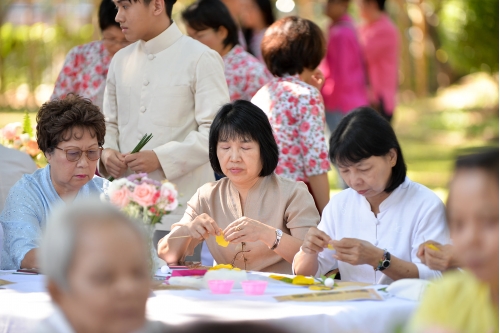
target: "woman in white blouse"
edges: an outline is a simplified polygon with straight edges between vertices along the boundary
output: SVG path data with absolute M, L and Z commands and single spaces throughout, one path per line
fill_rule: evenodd
M 392 281 L 405 278 L 416 278 L 429 279 L 441 276 L 441 272 L 432 270 L 421 262 L 417 255 L 419 245 L 432 238 L 443 244 L 449 243 L 449 235 L 445 219 L 445 208 L 440 199 L 429 189 L 406 178 L 406 167 L 400 146 L 394 132 L 389 123 L 371 108 L 363 107 L 355 110 L 345 117 L 331 136 L 329 158 L 337 166 L 344 181 L 350 187 L 333 197 L 325 208 L 321 221 L 317 228 L 311 228 L 305 238 L 300 251 L 295 255 L 293 269 L 296 274 L 319 276 L 338 269 L 342 280 L 389 284 Z

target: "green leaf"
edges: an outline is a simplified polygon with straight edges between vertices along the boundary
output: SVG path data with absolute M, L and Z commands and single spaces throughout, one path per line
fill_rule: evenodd
M 26 109 L 23 122 L 23 133 L 29 134 L 30 137 L 33 137 L 33 133 L 31 125 L 31 120 L 28 112 Z

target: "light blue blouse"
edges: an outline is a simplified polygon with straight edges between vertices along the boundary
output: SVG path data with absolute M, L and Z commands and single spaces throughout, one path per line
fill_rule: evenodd
M 6 270 L 19 269 L 22 260 L 30 250 L 37 247 L 48 217 L 52 209 L 63 202 L 57 193 L 52 183 L 50 175 L 50 164 L 44 168 L 38 170 L 31 174 L 25 174 L 11 189 L 5 203 L 4 209 L 0 215 L 0 223 L 3 228 L 4 234 L 4 242 L 1 257 L 1 269 Z M 75 199 L 76 200 L 94 195 L 98 196 L 102 193 L 106 193 L 109 182 L 101 177 L 96 176 L 81 188 Z

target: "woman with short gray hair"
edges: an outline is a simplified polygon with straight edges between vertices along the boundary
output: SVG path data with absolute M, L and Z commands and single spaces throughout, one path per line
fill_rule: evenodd
M 94 200 L 84 200 L 69 205 L 59 207 L 49 218 L 39 251 L 41 271 L 46 275 L 47 288 L 56 309 L 53 315 L 42 322 L 37 329 L 38 333 L 53 332 L 57 333 L 68 332 L 108 332 L 112 333 L 145 332 L 165 332 L 165 326 L 158 322 L 148 322 L 145 318 L 146 304 L 150 291 L 150 278 L 148 264 L 148 250 L 142 228 L 110 204 Z

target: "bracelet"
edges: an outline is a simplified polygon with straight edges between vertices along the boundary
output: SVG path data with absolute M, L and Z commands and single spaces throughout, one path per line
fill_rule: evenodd
M 281 238 L 283 234 L 283 233 L 280 229 L 276 229 L 276 238 L 275 242 L 271 248 L 270 249 L 270 250 L 274 250 L 279 245 Z

